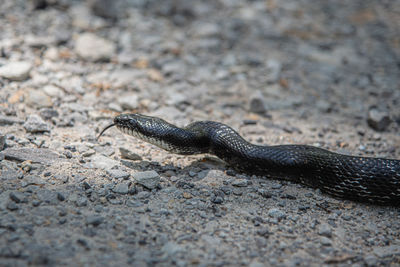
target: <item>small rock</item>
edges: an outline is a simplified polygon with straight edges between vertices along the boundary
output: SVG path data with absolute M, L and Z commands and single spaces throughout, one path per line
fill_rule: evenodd
M 389 125 L 390 125 L 391 121 L 389 114 L 387 112 L 381 111 L 375 108 L 371 108 L 368 113 L 368 117 L 367 122 L 370 127 L 377 131 L 382 131 L 386 130 Z
M 219 196 L 217 196 L 213 195 L 211 198 L 211 202 L 217 204 L 222 204 L 224 200 L 223 197 Z
M 332 244 L 332 243 L 331 239 L 328 238 L 324 236 L 322 236 L 320 240 L 321 244 L 325 246 L 331 246 Z
M 11 200 L 12 200 L 17 203 L 24 203 L 28 202 L 26 196 L 25 197 L 24 193 L 17 191 L 13 192 L 11 192 L 9 196 Z
M 58 195 L 56 192 L 49 190 L 45 189 L 41 189 L 36 192 L 37 199 L 44 203 L 51 205 L 55 205 L 58 204 L 59 198 L 58 200 Z
M 151 194 L 147 191 L 141 191 L 143 192 L 139 192 L 136 196 L 137 196 L 137 198 L 141 199 L 145 199 L 150 197 Z
M 51 97 L 58 97 L 60 98 L 64 96 L 64 92 L 58 87 L 53 85 L 47 85 L 43 87 L 43 90 L 45 94 Z
M 117 100 L 117 101 L 124 110 L 129 110 L 136 109 L 138 106 L 138 96 L 135 94 L 131 94 L 131 95 L 119 97 Z
M 160 181 L 160 177 L 158 173 L 157 172 L 152 170 L 153 171 L 149 171 L 139 172 L 133 174 L 133 178 L 137 181 L 137 183 L 149 189 L 153 189 L 157 187 L 158 186 Z
M 245 187 L 249 184 L 248 183 L 247 179 L 237 179 L 232 182 L 232 186 L 241 187 Z
M 260 114 L 265 114 L 267 111 L 264 98 L 261 92 L 259 91 L 258 91 L 251 95 L 249 103 L 249 111 L 252 112 Z
M 90 2 L 90 6 L 93 13 L 98 16 L 111 19 L 118 19 L 118 17 L 120 13 L 116 5 L 119 1 L 109 0 L 91 0 Z
M 275 83 L 273 82 L 277 82 L 280 76 L 282 65 L 279 61 L 273 59 L 269 59 L 268 61 L 267 59 L 266 65 L 268 72 L 267 76 L 268 78 L 268 82 Z
M 17 118 L 18 117 L 5 116 L 1 116 L 0 114 L 0 126 L 11 125 L 16 124 L 20 124 L 24 123 L 24 121 Z
M 96 153 L 91 159 L 91 163 L 89 164 L 88 165 L 89 168 L 97 168 L 106 170 L 108 169 L 112 169 L 113 167 L 118 165 L 118 162 L 108 157 L 101 155 L 97 155 Z
M 122 170 L 116 169 L 110 169 L 112 170 L 107 170 L 107 174 L 111 176 L 112 178 L 117 179 L 122 179 L 126 180 L 128 179 L 130 175 L 129 173 Z
M 115 50 L 115 45 L 114 43 L 90 33 L 84 33 L 77 37 L 75 46 L 75 50 L 79 56 L 86 60 L 93 61 L 109 61 L 114 54 Z
M 117 184 L 113 189 L 112 188 L 113 192 L 120 194 L 127 194 L 129 191 L 129 185 L 126 183 L 120 183 L 122 184 Z
M 324 236 L 330 238 L 332 237 L 332 232 L 331 227 L 327 224 L 321 224 L 319 227 L 319 229 L 318 234 L 322 236 Z
M 79 207 L 87 206 L 87 200 L 86 196 L 80 196 L 80 198 L 79 196 L 75 202 L 75 204 L 78 208 Z
M 275 218 L 279 220 L 284 219 L 286 216 L 286 214 L 280 210 L 275 208 L 273 208 L 268 211 L 268 216 L 273 217 L 271 218 Z
M 4 150 L 6 142 L 6 136 L 1 134 L 0 132 L 0 151 Z M 3 156 L 4 158 L 4 154 L 0 154 Z
M 40 115 L 43 119 L 48 120 L 49 120 L 54 117 L 58 117 L 59 115 L 59 114 L 55 109 L 49 108 L 42 108 L 40 111 Z
M 44 54 L 43 57 L 50 60 L 54 61 L 58 60 L 59 56 L 59 52 L 57 48 L 55 47 L 51 47 L 47 49 Z
M 18 206 L 15 202 L 11 201 L 9 203 L 8 201 L 7 208 L 8 210 L 13 211 L 18 210 L 19 207 Z
M 121 147 L 119 148 L 121 156 L 121 157 L 127 159 L 134 160 L 134 161 L 138 160 L 142 160 L 142 157 L 139 155 L 125 148 Z
M 367 255 L 364 259 L 365 262 L 367 267 L 371 267 L 378 266 L 378 260 L 375 256 L 371 255 Z
M 38 186 L 46 184 L 45 183 L 42 178 L 36 175 L 30 175 L 26 177 L 21 181 L 21 185 L 22 187 L 26 187 L 30 185 L 34 185 Z
M 44 108 L 45 107 L 52 107 L 53 103 L 50 97 L 43 92 L 44 91 L 33 89 L 31 89 L 27 91 L 26 96 L 26 101 L 25 99 L 26 104 L 32 107 Z
M 377 256 L 381 258 L 390 257 L 394 255 L 400 255 L 400 245 L 391 245 L 389 246 L 381 247 L 377 247 L 373 248 L 373 253 Z
M 12 62 L 0 67 L 0 77 L 3 77 L 7 79 L 15 81 L 20 81 L 25 80 L 30 77 L 30 72 L 32 68 L 32 64 L 29 62 L 24 61 L 20 61 L 18 62 Z
M 23 125 L 27 132 L 34 133 L 45 132 L 49 132 L 50 130 L 50 129 L 49 125 L 42 120 L 38 115 L 34 115 L 34 114 L 29 116 L 24 124 L 25 125 Z
M 104 217 L 96 215 L 91 215 L 86 218 L 86 223 L 89 225 L 97 226 L 104 222 Z

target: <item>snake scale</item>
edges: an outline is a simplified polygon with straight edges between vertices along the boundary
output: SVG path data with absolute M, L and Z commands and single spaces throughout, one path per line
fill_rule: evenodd
M 115 126 L 124 133 L 136 137 L 173 153 L 188 155 L 206 153 L 216 155 L 234 168 L 246 173 L 260 175 L 271 178 L 288 180 L 318 189 L 335 197 L 351 200 L 383 205 L 400 206 L 400 160 L 352 156 L 335 153 L 324 149 L 306 145 L 290 145 L 262 146 L 249 143 L 230 127 L 222 123 L 210 121 L 198 121 L 190 124 L 182 129 L 159 118 L 137 114 L 122 114 L 115 117 L 112 124 L 103 129 L 99 137 L 110 127 Z

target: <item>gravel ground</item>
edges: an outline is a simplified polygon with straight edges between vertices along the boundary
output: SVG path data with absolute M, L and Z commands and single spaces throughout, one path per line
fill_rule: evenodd
M 400 158 L 400 2 L 371 0 L 338 1 L 292 0 L 288 1 L 224 0 L 215 1 L 153 0 L 112 1 L 96 0 L 86 2 L 61 0 L 2 0 L 0 18 L 0 266 L 46 265 L 95 266 L 154 266 L 296 266 L 396 266 L 400 265 L 400 212 L 398 208 L 373 206 L 332 198 L 316 190 L 287 182 L 239 174 L 214 157 L 173 155 L 111 129 L 97 142 L 95 136 L 121 112 L 138 112 L 161 117 L 180 126 L 196 120 L 213 120 L 223 122 L 238 130 L 246 139 L 258 144 L 309 144 L 348 154 Z

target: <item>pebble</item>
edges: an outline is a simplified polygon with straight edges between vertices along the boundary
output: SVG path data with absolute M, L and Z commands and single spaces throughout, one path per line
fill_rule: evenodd
M 39 163 L 48 164 L 53 163 L 56 161 L 60 161 L 59 155 L 53 151 L 49 149 L 45 148 L 8 148 L 2 152 L 4 153 L 6 159 L 19 161 L 21 162 L 30 160 L 33 163 Z
M 0 151 L 4 150 L 6 142 L 6 136 L 1 134 L 0 132 Z M 4 154 L 1 154 L 1 155 L 3 158 L 0 158 L 0 161 L 4 158 Z
M 120 146 L 119 150 L 122 158 L 127 159 L 134 160 L 132 161 L 137 161 L 142 160 L 142 157 L 139 155 L 125 148 L 121 147 Z
M 47 95 L 51 97 L 56 97 L 60 98 L 64 96 L 64 92 L 58 87 L 53 85 L 47 85 L 43 87 L 43 92 Z
M 116 48 L 114 43 L 110 41 L 103 38 L 99 37 L 94 34 L 90 33 L 84 33 L 80 34 L 76 40 L 75 49 L 76 53 L 82 58 L 89 61 L 109 61 L 114 54 Z
M 110 169 L 112 170 L 107 170 L 107 174 L 111 176 L 112 178 L 117 179 L 122 179 L 127 180 L 129 178 L 130 174 L 128 172 L 118 169 Z
M 11 201 L 9 203 L 8 201 L 7 208 L 8 210 L 13 211 L 18 210 L 19 208 L 17 204 L 15 202 Z
M 264 97 L 260 91 L 257 91 L 250 96 L 249 105 L 249 111 L 252 112 L 260 114 L 265 114 L 267 111 L 265 103 Z
M 149 189 L 154 189 L 159 185 L 160 181 L 160 177 L 158 173 L 156 171 L 152 170 L 151 171 L 137 172 L 132 175 L 134 179 L 135 179 L 137 183 Z
M 121 13 L 117 7 L 118 3 L 118 1 L 106 0 L 93 0 L 89 1 L 92 12 L 96 15 L 102 17 L 110 19 L 118 19 Z
M 91 215 L 86 218 L 86 224 L 92 225 L 94 226 L 98 226 L 104 222 L 104 217 L 97 215 Z
M 130 94 L 132 95 L 128 95 L 120 97 L 117 100 L 118 104 L 125 110 L 132 110 L 138 108 L 138 96 L 135 94 Z
M 27 132 L 33 133 L 50 132 L 50 128 L 48 124 L 44 121 L 42 119 L 40 116 L 33 114 L 31 115 L 29 115 L 25 122 L 23 126 Z
M 332 243 L 331 239 L 328 238 L 324 236 L 323 235 L 320 239 L 321 244 L 325 246 L 331 246 L 332 244 Z
M 87 206 L 87 204 L 88 200 L 86 196 L 79 196 L 75 202 L 75 205 L 78 207 L 82 207 Z
M 8 116 L 4 116 L 0 115 L 0 126 L 11 125 L 16 124 L 20 124 L 24 123 L 24 121 L 19 119 L 20 118 Z
M 149 198 L 151 194 L 147 191 L 143 191 L 141 192 L 140 192 L 135 196 L 139 199 L 145 199 Z
M 391 121 L 390 117 L 388 113 L 384 111 L 381 111 L 375 108 L 371 108 L 368 113 L 368 117 L 367 121 L 369 126 L 375 130 L 378 131 L 383 131 L 387 129 L 391 122 Z
M 24 193 L 17 191 L 13 192 L 11 192 L 9 196 L 11 200 L 12 200 L 17 203 L 27 203 L 28 201 L 25 195 L 24 194 Z
M 378 247 L 374 247 L 373 249 L 373 253 L 378 257 L 383 258 L 387 257 L 391 257 L 395 255 L 400 255 L 400 245 L 389 245 L 391 246 Z
M 248 184 L 248 180 L 246 179 L 237 179 L 232 182 L 232 186 L 241 187 L 246 187 Z
M 121 184 L 118 184 L 113 188 L 113 192 L 120 194 L 127 194 L 129 191 L 129 184 L 127 183 L 119 183 Z
M 59 115 L 58 111 L 52 108 L 42 108 L 39 113 L 42 118 L 46 120 L 49 120 L 55 117 L 58 117 Z
M 21 81 L 25 80 L 29 78 L 31 69 L 32 69 L 32 65 L 30 62 L 24 61 L 20 61 L 18 62 L 12 62 L 0 67 L 0 77 L 3 77 L 10 80 L 17 81 Z
M 332 237 L 332 230 L 330 225 L 329 227 L 329 224 L 324 223 L 320 225 L 319 228 L 318 234 L 322 236 L 324 236 L 330 238 Z
M 267 215 L 273 218 L 275 218 L 279 220 L 286 218 L 286 214 L 280 210 L 275 208 L 273 208 L 269 210 L 267 214 L 269 214 Z
M 51 205 L 55 205 L 58 204 L 58 200 L 59 201 L 57 192 L 52 191 L 47 189 L 41 189 L 37 191 L 36 192 L 37 199 L 44 203 Z

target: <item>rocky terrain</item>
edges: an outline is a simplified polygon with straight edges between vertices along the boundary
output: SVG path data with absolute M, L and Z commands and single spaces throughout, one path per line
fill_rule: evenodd
M 290 266 L 400 266 L 400 208 L 376 206 L 332 198 L 318 190 L 287 182 L 237 173 L 215 157 L 205 155 L 193 156 L 174 155 L 111 129 L 98 141 L 95 136 L 120 112 L 136 112 L 157 116 L 180 126 L 199 120 L 216 120 L 231 126 L 255 144 L 308 144 L 347 154 L 393 158 L 400 159 L 400 2 L 371 0 L 340 1 L 174 0 L 69 1 L 65 0 L 3 0 L 0 19 L 0 266 L 48 265 L 95 266 Z

